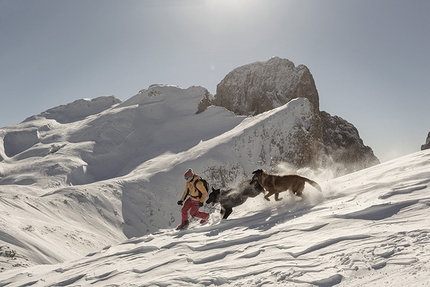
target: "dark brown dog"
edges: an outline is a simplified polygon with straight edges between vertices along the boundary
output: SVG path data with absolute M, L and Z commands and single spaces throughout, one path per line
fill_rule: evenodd
M 279 198 L 279 193 L 285 191 L 289 190 L 297 196 L 301 196 L 306 182 L 310 184 L 321 192 L 322 192 L 321 188 L 316 182 L 304 177 L 297 175 L 283 175 L 283 176 L 267 174 L 267 173 L 260 169 L 253 172 L 253 176 L 250 184 L 257 182 L 269 193 L 264 196 L 266 200 L 270 201 L 269 197 L 275 193 L 275 200 L 278 201 L 283 198 Z
M 208 195 L 207 204 L 212 203 L 221 203 L 221 214 L 223 214 L 223 219 L 227 219 L 232 212 L 234 207 L 238 206 L 242 204 L 250 197 L 255 197 L 259 194 L 264 192 L 264 188 L 256 181 L 254 185 L 249 185 L 247 181 L 244 181 L 235 188 L 233 188 L 226 190 L 214 189 L 212 186 L 212 192 Z

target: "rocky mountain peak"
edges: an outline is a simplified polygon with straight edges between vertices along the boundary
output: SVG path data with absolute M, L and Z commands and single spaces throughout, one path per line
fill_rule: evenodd
M 355 126 L 342 118 L 338 116 L 333 116 L 321 110 L 320 115 L 323 126 L 323 140 L 326 157 L 325 161 L 327 166 L 331 166 L 339 174 L 349 173 L 375 165 L 379 163 L 371 148 L 365 145 L 359 135 L 359 131 L 355 127 Z
M 303 136 L 295 133 L 294 137 L 298 139 L 298 143 L 294 148 L 303 155 L 300 161 L 295 160 L 292 156 L 286 154 L 280 157 L 278 161 L 285 161 L 300 167 L 304 166 L 319 167 L 336 167 L 338 175 L 351 172 L 377 164 L 379 161 L 373 153 L 372 149 L 364 144 L 357 130 L 354 125 L 341 118 L 319 110 L 319 97 L 313 76 L 308 68 L 304 65 L 295 66 L 293 62 L 278 57 L 274 57 L 266 61 L 253 63 L 239 67 L 228 73 L 225 77 L 217 86 L 217 91 L 212 102 L 205 98 L 207 105 L 211 104 L 224 107 L 238 115 L 256 115 L 286 104 L 296 98 L 306 98 L 312 105 L 312 114 L 311 129 Z
M 307 98 L 311 103 L 316 111 L 319 109 L 319 99 L 313 78 L 308 68 L 303 65 L 295 66 L 293 62 L 277 57 L 273 57 L 267 61 L 248 64 L 237 68 L 230 72 L 225 77 L 217 86 L 216 94 L 213 103 L 215 105 L 222 106 L 235 113 L 241 115 L 253 115 L 261 113 L 283 105 L 293 99 L 300 97 Z
M 424 143 L 421 147 L 421 150 L 430 149 L 430 132 L 429 132 L 426 140 L 425 145 Z

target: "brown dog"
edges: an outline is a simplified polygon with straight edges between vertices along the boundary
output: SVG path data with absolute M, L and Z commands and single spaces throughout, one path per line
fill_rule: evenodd
M 285 191 L 289 190 L 297 196 L 301 196 L 305 183 L 306 182 L 310 184 L 321 192 L 322 192 L 321 188 L 316 182 L 304 177 L 297 175 L 283 175 L 283 176 L 267 174 L 267 173 L 260 169 L 253 172 L 253 176 L 250 185 L 257 181 L 269 193 L 263 197 L 267 200 L 270 201 L 269 197 L 275 193 L 275 200 L 278 201 L 283 198 L 279 198 L 279 193 Z

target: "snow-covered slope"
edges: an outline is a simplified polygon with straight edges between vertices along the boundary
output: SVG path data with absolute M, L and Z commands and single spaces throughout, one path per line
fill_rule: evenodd
M 57 202 L 61 209 L 75 209 L 70 202 L 70 198 L 79 204 L 85 202 L 95 211 L 93 216 L 99 219 L 106 230 L 120 226 L 119 233 L 113 238 L 139 236 L 177 224 L 176 211 L 171 211 L 183 189 L 182 173 L 190 167 L 217 187 L 231 187 L 242 181 L 256 168 L 272 169 L 282 154 L 291 154 L 292 159 L 304 156 L 297 151 L 299 135 L 305 135 L 311 127 L 312 114 L 309 102 L 301 97 L 288 104 L 254 117 L 237 116 L 221 107 L 210 107 L 202 113 L 196 114 L 198 104 L 208 91 L 200 87 L 181 88 L 174 86 L 153 85 L 127 101 L 119 103 L 110 97 L 89 101 L 80 101 L 59 107 L 30 118 L 18 125 L 0 130 L 0 135 L 4 140 L 3 150 L 0 154 L 4 159 L 0 164 L 1 173 L 0 184 L 5 188 L 12 185 L 18 189 L 30 190 L 35 197 L 24 198 L 20 201 L 36 201 L 49 211 L 49 202 Z M 89 103 L 85 113 L 89 115 L 83 118 L 73 116 L 77 105 L 84 103 Z M 112 207 L 100 208 L 98 201 L 114 202 Z M 111 103 L 100 111 L 101 103 Z M 8 228 L 17 229 L 22 233 L 22 227 L 13 226 Z M 11 134 L 15 139 L 12 145 Z M 34 214 L 27 214 L 31 219 Z M 16 150 L 11 152 L 13 146 Z M 104 222 L 106 216 L 109 220 Z
M 145 236 L 128 239 L 116 244 L 101 246 L 80 259 L 52 265 L 43 265 L 25 268 L 15 267 L 0 274 L 0 285 L 12 286 L 269 286 L 428 286 L 430 267 L 430 230 L 428 226 L 428 215 L 430 204 L 430 151 L 423 151 L 333 180 L 316 179 L 323 185 L 323 195 L 308 186 L 305 190 L 305 197 L 300 201 L 285 195 L 281 202 L 266 202 L 262 196 L 249 200 L 243 205 L 235 209 L 230 219 L 219 223 L 219 216 L 214 212 L 210 225 L 192 227 L 186 231 L 162 230 Z M 164 162 L 161 158 L 156 161 L 161 168 Z M 11 239 L 11 243 L 18 243 L 18 239 Z M 54 254 L 57 246 L 51 246 Z
M 0 218 L 0 286 L 7 284 L 14 286 L 121 285 L 156 286 L 265 285 L 299 284 L 312 282 L 321 286 L 330 286 L 339 282 L 351 282 L 358 286 L 362 276 L 379 276 L 380 272 L 393 273 L 396 268 L 411 264 L 423 271 L 428 270 L 426 213 L 429 205 L 430 154 L 426 151 L 332 181 L 331 170 L 292 170 L 287 163 L 278 163 L 279 153 L 294 153 L 298 135 L 306 135 L 311 127 L 313 112 L 308 99 L 299 98 L 277 108 L 253 117 L 237 116 L 221 107 L 211 107 L 197 114 L 199 100 L 207 96 L 207 90 L 200 87 L 180 88 L 173 86 L 153 85 L 123 103 L 112 97 L 76 101 L 29 118 L 21 124 L 0 130 L 0 208 L 3 214 Z M 250 177 L 253 170 L 259 168 L 278 173 L 294 172 L 314 179 L 323 186 L 323 194 L 310 187 L 306 188 L 304 201 L 293 200 L 286 193 L 282 202 L 265 202 L 261 195 L 236 208 L 228 220 L 220 223 L 218 210 L 210 206 L 203 207 L 211 213 L 211 224 L 179 233 L 172 230 L 180 221 L 180 208 L 176 203 L 184 189 L 183 172 L 190 167 L 209 180 L 212 186 L 221 188 L 232 187 Z M 423 283 L 421 274 L 402 275 Z M 74 112 L 82 106 L 86 106 L 79 115 Z

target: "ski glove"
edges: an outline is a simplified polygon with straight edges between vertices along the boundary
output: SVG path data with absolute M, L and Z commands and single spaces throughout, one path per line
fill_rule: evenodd
M 203 202 L 199 202 L 199 207 L 202 207 L 203 206 Z
M 176 203 L 179 205 L 183 205 L 183 201 L 181 200 L 180 200 Z

